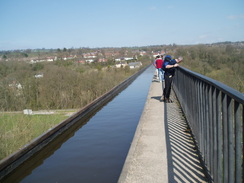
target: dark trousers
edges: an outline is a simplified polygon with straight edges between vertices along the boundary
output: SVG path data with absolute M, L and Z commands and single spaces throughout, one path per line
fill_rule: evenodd
M 171 85 L 173 80 L 173 76 L 165 73 L 164 76 L 165 82 L 165 86 L 163 92 L 163 94 L 166 99 L 169 99 L 171 90 Z

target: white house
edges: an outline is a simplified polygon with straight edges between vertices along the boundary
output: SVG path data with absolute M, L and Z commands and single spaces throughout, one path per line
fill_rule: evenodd
M 127 65 L 131 68 L 130 69 L 138 68 L 142 66 L 142 63 L 140 62 L 132 62 Z
M 43 74 L 37 74 L 36 73 L 35 78 L 42 78 L 43 76 Z
M 121 62 L 116 63 L 115 67 L 118 68 L 124 67 L 128 65 L 127 62 L 125 62 L 121 61 Z
M 87 63 L 91 63 L 95 61 L 92 59 L 87 59 L 86 61 Z
M 134 58 L 130 57 L 132 58 L 126 57 L 125 56 L 124 60 L 129 61 L 130 60 L 134 60 Z
M 116 62 L 119 62 L 123 59 L 120 58 L 115 59 Z

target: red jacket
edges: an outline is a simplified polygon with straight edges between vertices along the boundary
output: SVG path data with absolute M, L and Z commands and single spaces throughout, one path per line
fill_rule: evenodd
M 157 59 L 155 63 L 156 63 L 156 68 L 159 69 L 157 68 L 162 68 L 163 63 L 164 63 L 162 59 L 160 58 L 158 59 Z

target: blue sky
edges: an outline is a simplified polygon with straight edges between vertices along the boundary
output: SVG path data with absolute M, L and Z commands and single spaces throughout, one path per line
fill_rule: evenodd
M 244 41 L 244 0 L 172 0 L 168 1 L 162 0 L 0 0 L 0 50 L 26 49 L 45 48 L 73 48 L 88 47 L 92 48 L 99 47 L 121 47 L 142 46 L 172 44 L 174 43 L 179 45 L 205 43 L 212 43 L 226 41 Z

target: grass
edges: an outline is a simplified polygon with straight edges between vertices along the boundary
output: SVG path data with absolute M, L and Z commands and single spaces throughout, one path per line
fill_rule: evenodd
M 0 160 L 6 157 L 15 152 L 23 146 L 28 143 L 35 138 L 39 136 L 45 132 L 49 129 L 53 127 L 57 124 L 68 118 L 69 117 L 65 114 L 72 112 L 76 112 L 74 111 L 63 111 L 53 114 L 26 115 L 19 113 L 0 113 Z

